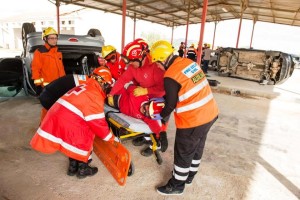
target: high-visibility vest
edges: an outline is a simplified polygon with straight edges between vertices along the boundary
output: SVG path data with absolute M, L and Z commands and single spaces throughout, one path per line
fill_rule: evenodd
M 177 128 L 190 128 L 205 124 L 211 121 L 217 116 L 219 112 L 217 104 L 214 98 L 210 87 L 205 75 L 198 64 L 189 59 L 179 57 L 174 60 L 173 64 L 169 67 L 164 76 L 172 79 L 179 83 L 182 86 L 178 93 L 178 101 L 176 107 L 174 111 L 174 117 Z

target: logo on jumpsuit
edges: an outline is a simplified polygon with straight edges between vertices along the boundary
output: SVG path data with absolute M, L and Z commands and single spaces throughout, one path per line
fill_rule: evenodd
M 137 50 L 133 50 L 132 52 L 132 56 L 137 56 Z

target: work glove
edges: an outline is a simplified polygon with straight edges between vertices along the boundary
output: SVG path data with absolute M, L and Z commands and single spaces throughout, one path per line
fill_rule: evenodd
M 167 133 L 165 131 L 161 131 L 159 135 L 160 135 L 159 138 L 161 146 L 161 151 L 164 152 L 167 150 L 168 146 Z
M 113 96 L 109 94 L 107 96 L 108 100 L 107 98 L 108 102 L 108 104 L 112 107 L 114 107 L 114 103 Z
M 147 88 L 140 87 L 136 87 L 138 88 L 135 88 L 133 92 L 134 96 L 137 96 L 135 97 L 144 95 L 148 94 L 148 92 Z
M 149 117 L 153 120 L 159 120 L 163 119 L 160 114 L 159 112 L 158 114 L 154 114 Z

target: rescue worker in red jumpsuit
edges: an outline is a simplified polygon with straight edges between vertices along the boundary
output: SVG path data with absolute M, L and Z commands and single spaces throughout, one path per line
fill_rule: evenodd
M 156 63 L 152 63 L 150 57 L 148 53 L 149 51 L 148 44 L 144 41 L 139 38 L 127 44 L 124 48 L 121 56 L 125 63 L 128 64 L 127 70 L 120 76 L 118 80 L 114 85 L 108 97 L 108 104 L 113 106 L 113 100 L 112 96 L 118 94 L 123 88 L 127 84 L 132 81 L 137 87 L 133 91 L 134 96 L 148 95 L 150 98 L 163 97 L 165 93 L 163 83 L 164 70 L 160 69 Z M 138 146 L 145 144 L 149 144 L 151 139 L 149 135 L 148 137 L 139 137 L 133 140 L 133 145 Z M 168 146 L 167 136 L 165 133 L 160 136 L 161 144 L 163 146 Z M 149 146 L 142 151 L 142 155 L 150 156 L 153 152 L 150 146 Z M 167 122 L 163 122 L 164 127 L 166 123 Z
M 91 159 L 91 154 L 93 147 L 93 142 L 96 135 L 105 141 L 112 142 L 114 141 L 115 137 L 111 132 L 105 118 L 104 109 L 104 104 L 106 96 L 105 89 L 110 86 L 112 79 L 110 71 L 104 67 L 100 67 L 95 70 L 88 81 L 70 90 L 60 98 L 56 102 L 50 109 L 35 134 L 30 143 L 33 149 L 47 154 L 56 152 L 57 150 L 69 157 L 70 162 L 67 174 L 71 176 L 75 175 L 79 178 L 84 178 L 87 176 L 91 176 L 97 173 L 98 168 L 89 166 Z
M 140 119 L 146 123 L 154 134 L 158 144 L 158 149 L 165 153 L 167 146 L 160 146 L 160 135 L 166 134 L 166 130 L 163 129 L 166 127 L 161 125 L 160 120 L 152 120 L 151 117 L 154 114 L 160 113 L 164 105 L 164 98 L 155 98 L 149 99 L 148 95 L 143 95 L 135 97 L 133 93 L 134 89 L 138 87 L 134 85 L 129 85 L 127 89 L 123 88 L 118 95 L 113 95 L 113 104 L 111 106 L 119 110 L 124 114 L 135 118 Z M 147 154 L 142 150 L 142 155 L 147 156 L 151 156 L 151 153 Z M 152 152 L 152 145 L 150 149 Z
M 43 107 L 44 112 L 43 110 L 41 117 L 41 122 L 47 113 L 47 112 L 58 99 L 71 89 L 86 82 L 89 78 L 89 76 L 87 75 L 71 74 L 67 75 L 59 78 L 53 81 L 45 87 L 39 97 L 40 102 Z
M 42 38 L 45 42 L 44 46 L 39 47 L 34 53 L 33 58 L 31 65 L 32 71 L 32 78 L 36 87 L 36 91 L 38 96 L 40 94 L 44 86 L 45 86 L 54 80 L 65 75 L 65 71 L 64 69 L 62 57 L 62 53 L 58 51 L 57 43 L 58 39 L 58 34 L 54 28 L 49 27 L 42 31 Z
M 186 184 L 191 184 L 199 168 L 208 132 L 218 117 L 219 110 L 205 75 L 198 64 L 187 58 L 182 58 L 173 54 L 174 50 L 171 44 L 166 41 L 162 40 L 154 43 L 150 51 L 153 61 L 159 63 L 166 71 L 164 77 L 164 85 L 166 93 L 165 100 L 165 106 L 160 114 L 157 115 L 156 118 L 163 118 L 167 116 L 174 110 L 174 118 L 176 126 L 176 131 L 174 151 L 174 166 L 172 176 L 169 180 L 166 185 L 157 188 L 157 192 L 163 195 L 179 195 L 183 193 Z
M 112 76 L 115 81 L 117 81 L 122 74 L 124 73 L 126 65 L 123 60 L 122 60 L 119 52 L 117 52 L 115 47 L 111 45 L 107 45 L 102 47 L 102 56 L 106 61 L 106 66 L 110 69 Z

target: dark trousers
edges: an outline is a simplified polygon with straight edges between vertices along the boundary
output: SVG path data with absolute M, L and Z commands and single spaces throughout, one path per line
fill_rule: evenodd
M 176 188 L 180 189 L 184 189 L 186 179 L 189 177 L 193 178 L 196 174 L 198 170 L 203 153 L 207 136 L 208 133 L 211 127 L 217 119 L 218 117 L 209 122 L 203 125 L 197 127 L 185 129 L 177 129 L 176 132 L 174 151 L 174 166 L 172 178 L 169 180 L 169 184 Z
M 209 72 L 208 71 L 209 60 L 203 60 L 203 72 L 205 73 Z

